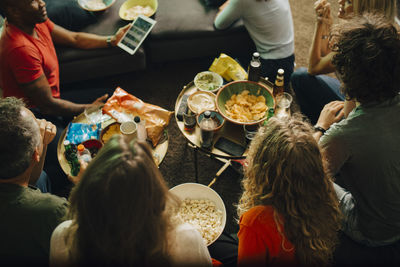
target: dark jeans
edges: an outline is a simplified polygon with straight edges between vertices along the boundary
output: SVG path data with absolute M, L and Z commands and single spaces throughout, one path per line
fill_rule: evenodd
M 50 182 L 49 178 L 46 173 L 47 172 L 42 171 L 42 172 L 40 176 L 35 185 L 42 193 L 52 193 L 51 185 Z
M 74 118 L 72 117 L 62 117 L 42 114 L 39 109 L 33 107 L 32 111 L 38 119 L 45 119 L 53 123 L 57 128 L 57 132 L 56 136 L 48 146 L 44 168 L 50 179 L 53 193 L 63 197 L 68 197 L 72 184 L 67 178 L 58 161 L 57 152 L 57 148 L 59 140 L 63 131 L 67 126 L 69 122 Z M 61 94 L 61 98 L 76 103 L 84 104 L 85 103 L 92 103 L 97 98 L 107 93 L 111 96 L 115 89 L 93 88 L 92 89 L 78 90 L 69 90 L 66 92 Z
M 295 93 L 302 112 L 304 114 L 309 118 L 312 124 L 316 123 L 319 117 L 321 111 L 326 104 L 332 101 L 339 100 L 343 101 L 345 99 L 340 90 L 340 83 L 337 79 L 324 75 L 318 75 L 314 76 L 309 74 L 306 68 L 299 68 L 292 74 L 291 79 L 292 87 Z
M 208 248 L 210 254 L 212 258 L 222 262 L 224 267 L 233 267 L 237 266 L 238 248 L 238 239 L 237 234 L 230 234 L 223 232 L 219 238 L 212 244 Z
M 285 58 L 279 59 L 262 59 L 261 57 L 261 70 L 260 75 L 263 77 L 268 77 L 268 80 L 274 83 L 277 75 L 278 69 L 283 69 L 284 71 L 284 82 L 286 90 L 287 91 L 288 91 L 290 80 L 290 78 L 294 70 L 294 65 L 295 57 L 296 56 L 292 55 L 290 56 Z

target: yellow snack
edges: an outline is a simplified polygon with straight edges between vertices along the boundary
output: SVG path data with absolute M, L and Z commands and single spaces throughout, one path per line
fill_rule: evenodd
M 101 140 L 104 144 L 108 142 L 108 141 L 113 135 L 117 134 L 121 134 L 120 129 L 120 125 L 119 123 L 116 123 L 109 125 L 109 127 L 105 129 L 105 131 L 102 135 Z
M 225 110 L 228 116 L 235 120 L 242 122 L 248 122 L 255 121 L 259 120 L 263 118 L 268 108 L 266 104 L 266 100 L 264 96 L 260 95 L 260 96 L 251 95 L 248 90 L 244 90 L 239 94 L 233 94 L 229 100 L 225 104 Z

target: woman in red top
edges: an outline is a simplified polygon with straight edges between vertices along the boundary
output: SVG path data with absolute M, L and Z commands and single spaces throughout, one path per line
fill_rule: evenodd
M 340 215 L 337 200 L 331 179 L 326 176 L 317 142 L 313 138 L 313 131 L 310 125 L 298 117 L 282 119 L 271 118 L 266 126 L 261 128 L 251 144 L 247 159 L 249 164 L 245 171 L 245 178 L 242 183 L 244 190 L 238 205 L 238 213 L 240 220 L 238 262 L 240 266 L 292 265 L 301 265 L 308 266 L 329 264 L 337 239 L 340 222 Z

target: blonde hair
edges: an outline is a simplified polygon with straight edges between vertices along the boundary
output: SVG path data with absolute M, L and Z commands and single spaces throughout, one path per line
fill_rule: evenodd
M 353 0 L 353 6 L 354 14 L 357 15 L 361 15 L 365 12 L 376 13 L 382 14 L 388 19 L 392 22 L 393 22 L 397 14 L 396 0 Z
M 331 259 L 334 248 L 337 243 L 337 233 L 340 223 L 340 213 L 337 200 L 332 181 L 325 173 L 321 156 L 318 145 L 312 136 L 313 131 L 308 123 L 304 122 L 303 117 L 297 116 L 285 119 L 271 118 L 266 126 L 261 128 L 251 143 L 247 159 L 249 164 L 245 171 L 245 177 L 242 182 L 244 191 L 239 201 L 237 212 L 239 216 L 253 207 L 260 205 L 271 205 L 283 217 L 284 233 L 286 237 L 296 248 L 296 255 L 300 263 L 304 265 L 327 265 Z

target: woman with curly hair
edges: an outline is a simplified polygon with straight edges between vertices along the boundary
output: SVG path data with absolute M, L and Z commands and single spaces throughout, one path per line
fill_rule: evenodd
M 321 156 L 317 143 L 313 137 L 313 131 L 309 124 L 298 118 L 292 117 L 284 119 L 271 118 L 266 126 L 261 128 L 251 143 L 247 159 L 248 165 L 245 171 L 245 178 L 242 183 L 244 191 L 240 199 L 237 211 L 240 219 L 238 262 L 240 266 L 293 265 L 311 266 L 316 265 L 327 265 L 331 260 L 333 251 L 337 242 L 337 235 L 340 223 L 340 213 L 337 200 L 331 179 L 325 174 Z
M 70 220 L 59 225 L 54 231 L 51 239 L 50 260 L 50 265 L 57 265 L 136 266 L 211 266 L 211 259 L 200 233 L 188 224 L 181 224 L 175 216 L 179 202 L 170 194 L 162 176 L 154 162 L 151 151 L 147 144 L 133 141 L 129 142 L 126 138 L 117 135 L 110 139 L 91 162 L 83 174 L 81 179 L 73 189 L 70 198 Z

